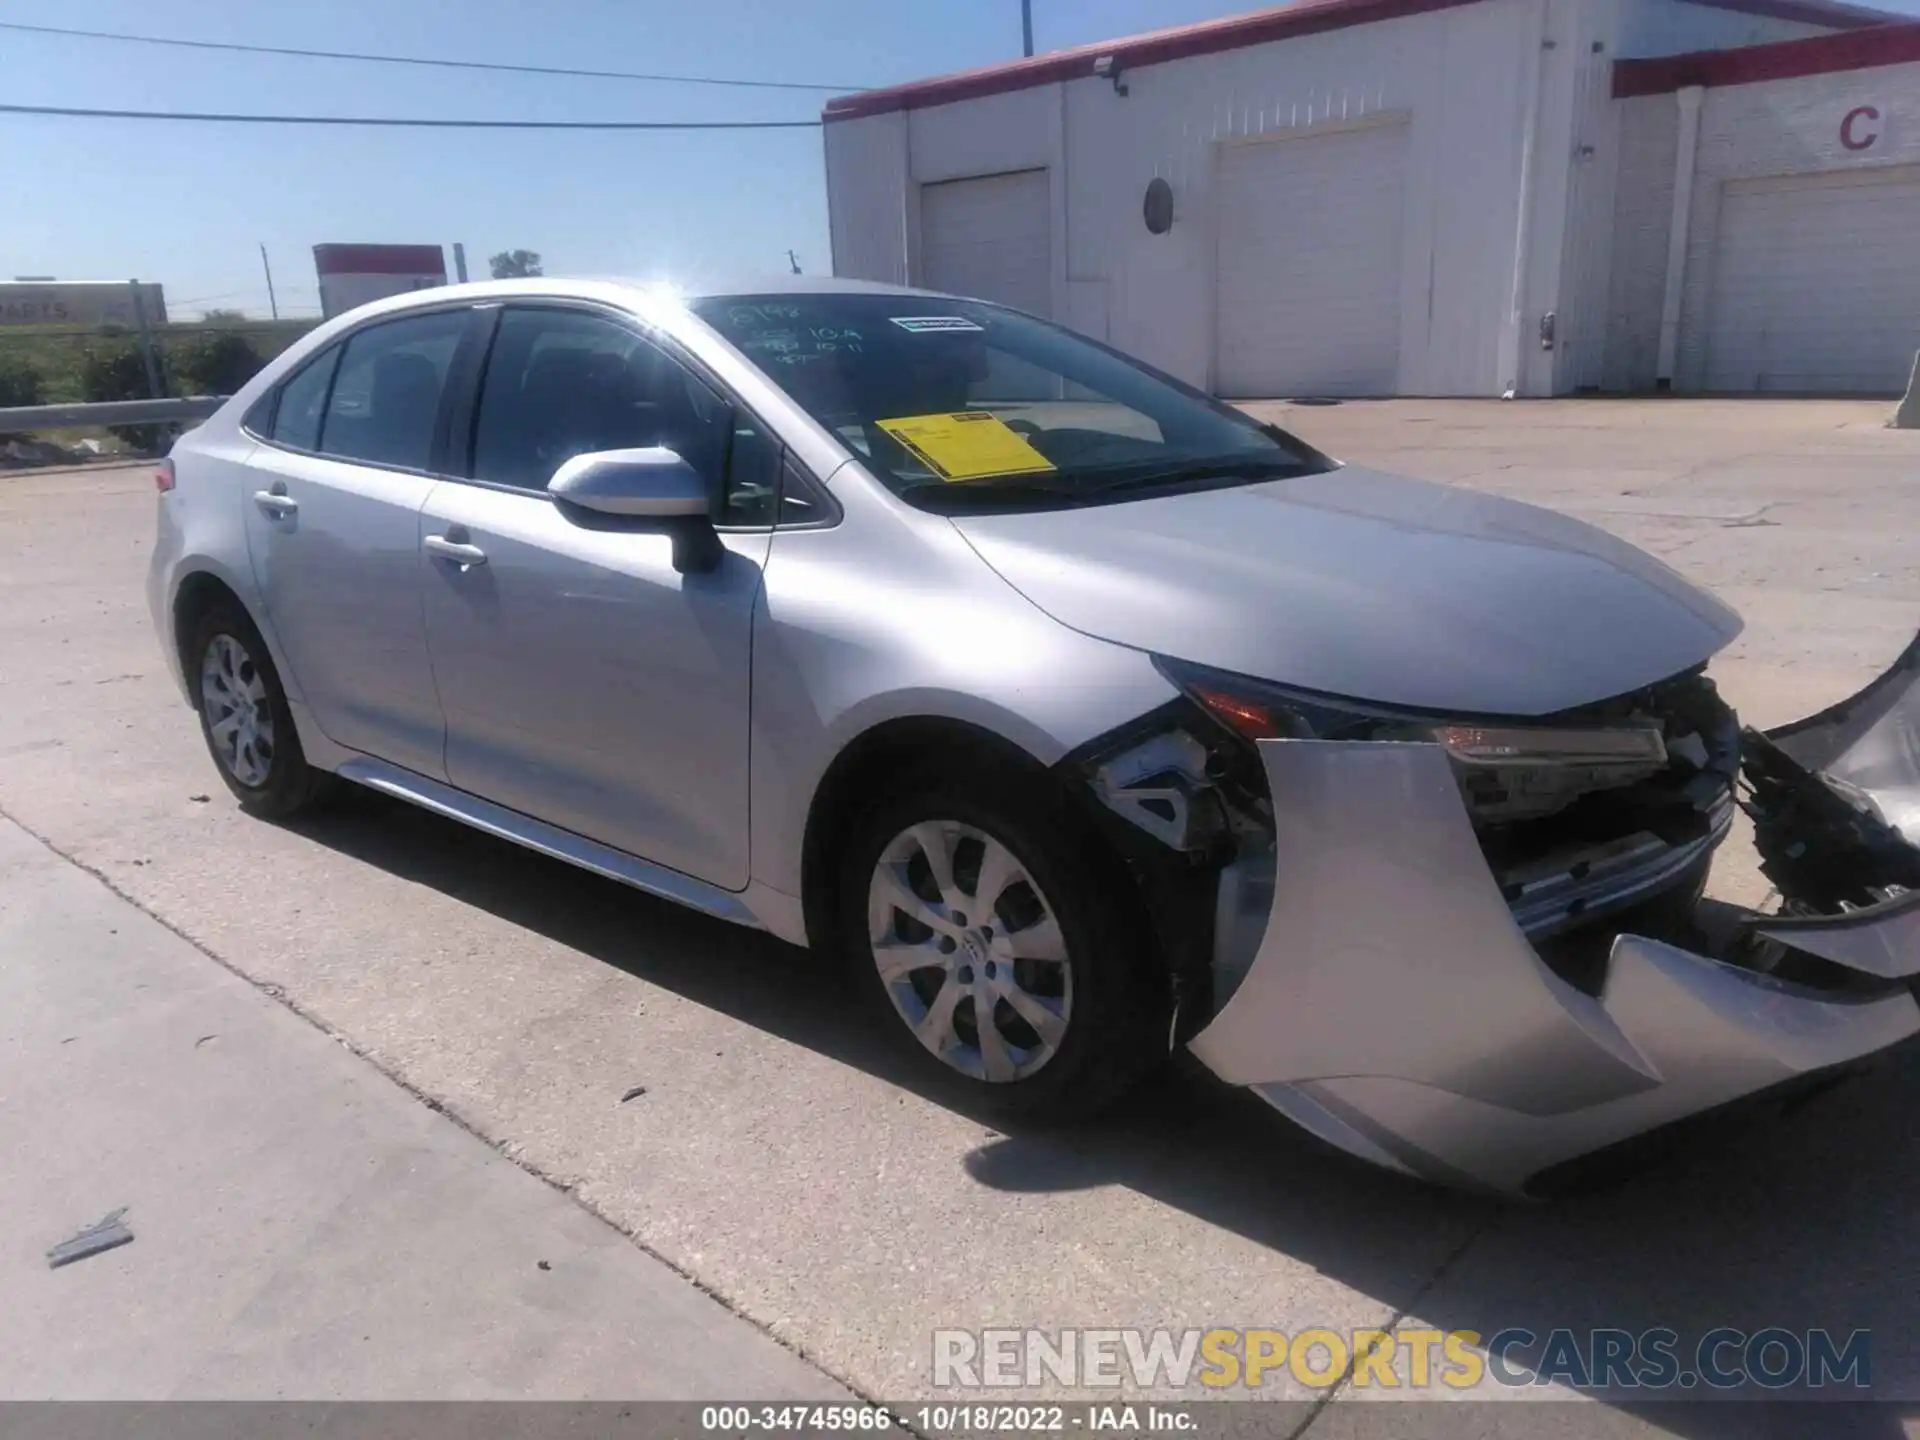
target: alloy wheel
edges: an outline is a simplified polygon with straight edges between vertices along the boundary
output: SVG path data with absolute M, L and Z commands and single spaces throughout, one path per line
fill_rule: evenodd
M 869 930 L 874 962 L 895 1009 L 923 1046 L 950 1067 L 993 1084 L 1024 1080 L 1054 1058 L 1066 1035 L 1072 1014 L 1072 973 L 1065 941 L 1052 905 L 1007 845 L 978 828 L 950 820 L 928 820 L 903 830 L 883 849 L 869 885 Z
M 255 789 L 266 784 L 274 757 L 274 723 L 264 677 L 242 642 L 225 633 L 214 635 L 203 657 L 200 677 L 202 702 L 214 754 L 240 785 Z

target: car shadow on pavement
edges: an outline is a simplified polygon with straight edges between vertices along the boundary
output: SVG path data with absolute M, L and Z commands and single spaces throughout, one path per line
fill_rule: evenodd
M 1787 1114 L 1770 1109 L 1705 1129 L 1676 1152 L 1603 1188 L 1544 1204 L 1483 1202 L 1467 1238 L 1436 1276 L 1417 1288 L 1367 1291 L 1399 1308 L 1396 1324 L 1490 1335 L 1518 1326 L 1539 1338 L 1515 1355 L 1524 1369 L 1555 1330 L 1570 1330 L 1588 1356 L 1593 1332 L 1672 1330 L 1682 1372 L 1697 1373 L 1697 1346 L 1722 1326 L 1752 1335 L 1777 1326 L 1800 1338 L 1824 1329 L 1841 1349 L 1856 1331 L 1867 1331 L 1870 1391 L 1844 1385 L 1771 1391 L 1749 1383 L 1719 1394 L 1696 1382 L 1681 1389 L 1604 1391 L 1598 1397 L 1670 1434 L 1701 1440 L 1754 1436 L 1903 1436 L 1903 1421 L 1920 1415 L 1920 1370 L 1913 1338 L 1920 1329 L 1920 1238 L 1911 1198 L 1920 1193 L 1920 1147 L 1914 1144 L 1920 1097 L 1920 1056 L 1909 1051 Z M 1026 1191 L 1121 1185 L 1283 1249 L 1299 1231 L 1294 1206 L 1345 1205 L 1344 1241 L 1364 1248 L 1383 1220 L 1439 1227 L 1477 1203 L 1382 1176 L 1296 1132 L 1246 1092 L 1221 1086 L 1189 1059 L 1191 1073 L 1150 1095 L 1139 1114 L 1068 1137 L 1012 1135 L 983 1145 L 968 1158 L 969 1173 L 990 1186 Z M 1496 1430 L 1483 1406 L 1468 1406 L 1479 1418 L 1434 1428 L 1428 1405 L 1408 1435 L 1560 1434 L 1538 1405 L 1526 1404 Z M 1366 1289 L 1352 1254 L 1303 1257 L 1345 1282 Z M 1742 1360 L 1737 1347 L 1715 1353 L 1723 1369 Z M 1615 1434 L 1573 1423 L 1568 1436 Z
M 1920 1194 L 1920 1147 L 1913 1144 L 1920 1105 L 1920 1054 L 1904 1054 L 1793 1112 L 1702 1136 L 1690 1149 L 1608 1189 L 1543 1205 L 1507 1204 L 1437 1191 L 1372 1169 L 1312 1140 L 1245 1091 L 1224 1085 L 1184 1054 L 1117 1115 L 1069 1130 L 1017 1126 L 935 1089 L 853 999 L 852 979 L 832 960 L 676 906 L 385 797 L 359 792 L 287 827 L 329 848 L 431 888 L 768 1033 L 889 1081 L 978 1121 L 991 1135 L 964 1162 L 975 1182 L 1002 1191 L 1047 1193 L 1119 1185 L 1302 1261 L 1394 1309 L 1400 1322 L 1490 1335 L 1505 1328 L 1680 1332 L 1681 1352 L 1714 1328 L 1828 1330 L 1842 1343 L 1855 1330 L 1871 1331 L 1873 1397 L 1920 1400 L 1920 1372 L 1911 1338 L 1920 1328 L 1920 1227 L 1913 1222 L 1913 1197 Z M 1703 1402 L 1659 1406 L 1658 1427 L 1702 1440 L 1764 1432 L 1755 1406 Z M 1821 1433 L 1863 1434 L 1860 1411 L 1834 1411 Z M 1694 1397 L 1671 1391 L 1612 1394 L 1617 1404 Z M 1423 1247 L 1404 1243 L 1409 1234 L 1442 1238 Z M 1416 1250 L 1444 1269 L 1409 1263 Z M 1230 1316 L 1217 1324 L 1258 1323 L 1259 1317 Z
M 978 1183 L 1003 1190 L 1058 1191 L 1122 1183 L 1310 1264 L 1374 1296 L 1404 1295 L 1423 1272 L 1408 1264 L 1408 1254 L 1432 1255 L 1434 1242 L 1375 1247 L 1358 1238 L 1370 1232 L 1420 1237 L 1444 1228 L 1463 1235 L 1491 1211 L 1486 1202 L 1433 1191 L 1379 1172 L 1326 1149 L 1241 1090 L 1223 1084 L 1183 1055 L 1112 1117 L 1066 1129 L 1019 1125 L 944 1088 L 861 1004 L 851 975 L 837 961 L 662 900 L 357 786 L 337 802 L 284 823 L 289 831 L 480 910 L 770 1034 L 869 1073 L 975 1121 L 991 1138 L 966 1167 Z

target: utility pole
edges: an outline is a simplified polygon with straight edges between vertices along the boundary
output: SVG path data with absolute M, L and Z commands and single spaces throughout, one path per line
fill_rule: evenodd
M 1022 0 L 1023 52 L 1025 56 L 1030 57 L 1034 54 L 1032 27 L 1032 0 Z
M 463 242 L 454 242 L 452 248 L 455 264 L 457 281 L 464 284 L 469 280 L 464 246 Z
M 793 274 L 798 275 L 802 273 L 795 251 L 791 248 L 786 252 L 789 258 L 791 270 Z
M 165 398 L 166 390 L 153 335 L 151 319 L 146 308 L 140 280 L 133 279 L 128 282 L 137 331 L 137 346 L 145 371 L 151 399 Z
M 259 246 L 268 291 L 272 318 L 276 320 L 279 318 L 276 294 L 266 248 L 263 241 Z

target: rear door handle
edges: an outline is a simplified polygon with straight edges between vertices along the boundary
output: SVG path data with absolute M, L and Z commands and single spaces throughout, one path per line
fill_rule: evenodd
M 282 490 L 262 490 L 254 493 L 253 498 L 256 505 L 268 515 L 277 518 L 283 518 L 298 513 L 298 502 L 289 496 Z
M 479 546 L 468 543 L 458 542 L 441 535 L 429 535 L 423 539 L 423 547 L 430 555 L 465 566 L 477 566 L 487 564 L 487 555 Z

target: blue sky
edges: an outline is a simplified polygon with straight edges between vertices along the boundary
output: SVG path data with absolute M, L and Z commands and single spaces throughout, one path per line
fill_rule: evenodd
M 0 115 L 9 200 L 0 227 L 0 276 L 160 280 L 176 315 L 217 304 L 266 313 L 257 245 L 267 244 L 284 312 L 318 311 L 310 247 L 324 241 L 463 242 L 476 275 L 492 251 L 518 246 L 540 251 L 551 274 L 748 275 L 784 270 L 789 246 L 809 272 L 830 270 L 820 136 L 817 131 L 672 134 L 546 134 L 183 125 Z M 888 84 L 1019 56 L 1019 0 L 330 0 L 173 0 L 7 0 L 0 20 L 264 44 L 862 86 Z M 145 109 L 585 119 L 814 119 L 828 94 L 506 75 L 185 50 L 0 31 L 0 94 L 12 102 Z M 1035 0 L 1037 50 L 1252 8 L 1247 0 Z
M 324 241 L 464 242 L 476 274 L 492 251 L 520 246 L 543 253 L 549 273 L 734 276 L 782 270 L 790 246 L 809 272 L 830 269 L 819 132 L 548 134 L 186 125 L 0 115 L 8 199 L 0 223 L 0 276 L 160 280 L 176 316 L 214 305 L 266 313 L 257 245 L 268 245 L 285 314 L 317 312 L 310 247 Z M 0 20 L 253 43 L 864 86 L 889 84 L 1019 56 L 1019 0 L 364 0 L 3 0 Z M 156 109 L 572 119 L 816 118 L 825 94 L 447 71 L 186 50 L 0 31 L 0 94 L 17 103 Z M 1039 51 L 1258 7 L 1247 0 L 1033 0 Z

